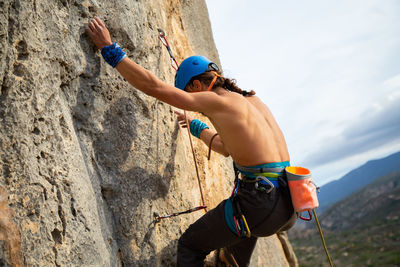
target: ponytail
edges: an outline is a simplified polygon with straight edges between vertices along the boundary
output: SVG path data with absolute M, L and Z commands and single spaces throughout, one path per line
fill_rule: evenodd
M 235 79 L 231 79 L 220 76 L 216 80 L 211 90 L 220 87 L 224 88 L 232 92 L 234 92 L 240 94 L 244 96 L 252 96 L 256 94 L 254 90 L 249 91 L 243 90 L 236 85 L 236 81 Z M 211 72 L 205 72 L 205 73 L 198 75 L 194 77 L 189 81 L 188 86 L 191 85 L 194 80 L 198 80 L 206 84 L 207 85 L 209 85 L 215 76 L 215 74 Z M 221 76 L 221 72 L 216 72 Z
M 239 88 L 236 84 L 236 80 L 234 79 L 230 79 L 222 77 L 220 78 L 224 80 L 223 83 L 222 87 L 230 91 L 238 93 L 243 95 L 244 96 L 250 96 L 255 95 L 255 91 L 254 90 L 248 91 L 243 90 Z

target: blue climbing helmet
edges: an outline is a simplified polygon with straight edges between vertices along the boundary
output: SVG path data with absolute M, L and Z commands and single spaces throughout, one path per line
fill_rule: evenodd
M 215 71 L 219 71 L 218 65 L 203 56 L 192 56 L 185 59 L 180 65 L 176 73 L 175 78 L 175 87 L 176 87 L 184 91 L 186 86 L 192 78 L 205 72 L 213 70 Z

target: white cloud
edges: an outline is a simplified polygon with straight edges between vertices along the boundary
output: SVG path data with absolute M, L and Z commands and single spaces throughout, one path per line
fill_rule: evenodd
M 400 74 L 398 74 L 386 80 L 383 83 L 384 88 L 387 89 L 391 90 L 394 89 L 400 89 Z M 393 93 L 399 93 L 397 92 L 399 91 L 395 92 Z
M 333 180 L 340 178 L 350 171 L 362 165 L 368 161 L 372 159 L 382 158 L 392 154 L 400 151 L 400 143 L 397 139 L 393 141 L 388 143 L 375 149 L 361 154 L 357 154 L 331 163 L 326 165 L 321 165 L 312 169 L 313 178 L 319 187 Z
M 382 105 L 384 108 L 375 111 L 370 109 L 366 110 L 358 119 L 353 121 L 347 128 L 343 129 L 342 133 L 332 138 L 326 138 L 324 142 L 326 144 L 323 149 L 314 152 L 304 159 L 304 163 L 310 166 L 324 165 L 338 161 L 373 150 L 380 146 L 383 146 L 397 140 L 400 144 L 400 97 L 395 101 L 390 101 L 386 100 Z

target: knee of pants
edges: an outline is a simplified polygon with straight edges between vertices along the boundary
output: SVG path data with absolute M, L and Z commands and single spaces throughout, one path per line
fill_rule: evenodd
M 201 267 L 205 264 L 203 262 L 208 253 L 200 252 L 202 251 L 197 251 L 189 246 L 191 245 L 185 242 L 184 236 L 180 236 L 182 237 L 178 240 L 177 266 L 180 267 Z

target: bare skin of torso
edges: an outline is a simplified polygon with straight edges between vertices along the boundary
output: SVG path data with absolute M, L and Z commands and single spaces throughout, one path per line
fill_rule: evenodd
M 244 97 L 238 93 L 230 92 L 222 88 L 218 88 L 213 91 L 216 97 L 223 98 L 222 102 L 228 104 L 216 112 L 204 113 L 211 121 L 218 133 L 218 136 L 213 141 L 212 149 L 226 156 L 230 155 L 234 161 L 241 165 L 250 166 L 273 162 L 290 161 L 289 155 L 284 137 L 272 114 L 266 105 L 257 96 Z M 210 140 L 215 133 L 213 130 L 206 129 L 201 132 L 200 138 L 208 145 Z M 185 120 L 182 113 L 176 112 L 180 121 Z
M 214 140 L 212 146 L 213 150 L 226 156 L 230 155 L 235 162 L 241 165 L 250 166 L 273 162 L 290 161 L 289 155 L 284 137 L 278 125 L 268 107 L 257 96 L 245 97 L 237 93 L 231 92 L 223 88 L 217 88 L 212 91 L 207 91 L 207 85 L 200 82 L 194 83 L 195 86 L 186 92 L 160 81 L 157 77 L 128 58 L 124 58 L 116 68 L 129 83 L 139 90 L 164 102 L 181 109 L 200 112 L 208 117 L 219 134 Z M 108 30 L 100 19 L 96 18 L 91 21 L 86 29 L 87 32 L 99 49 L 112 43 Z M 207 145 L 216 131 L 206 129 L 201 132 L 200 138 Z M 184 118 L 182 113 L 176 111 L 179 121 L 183 122 Z

